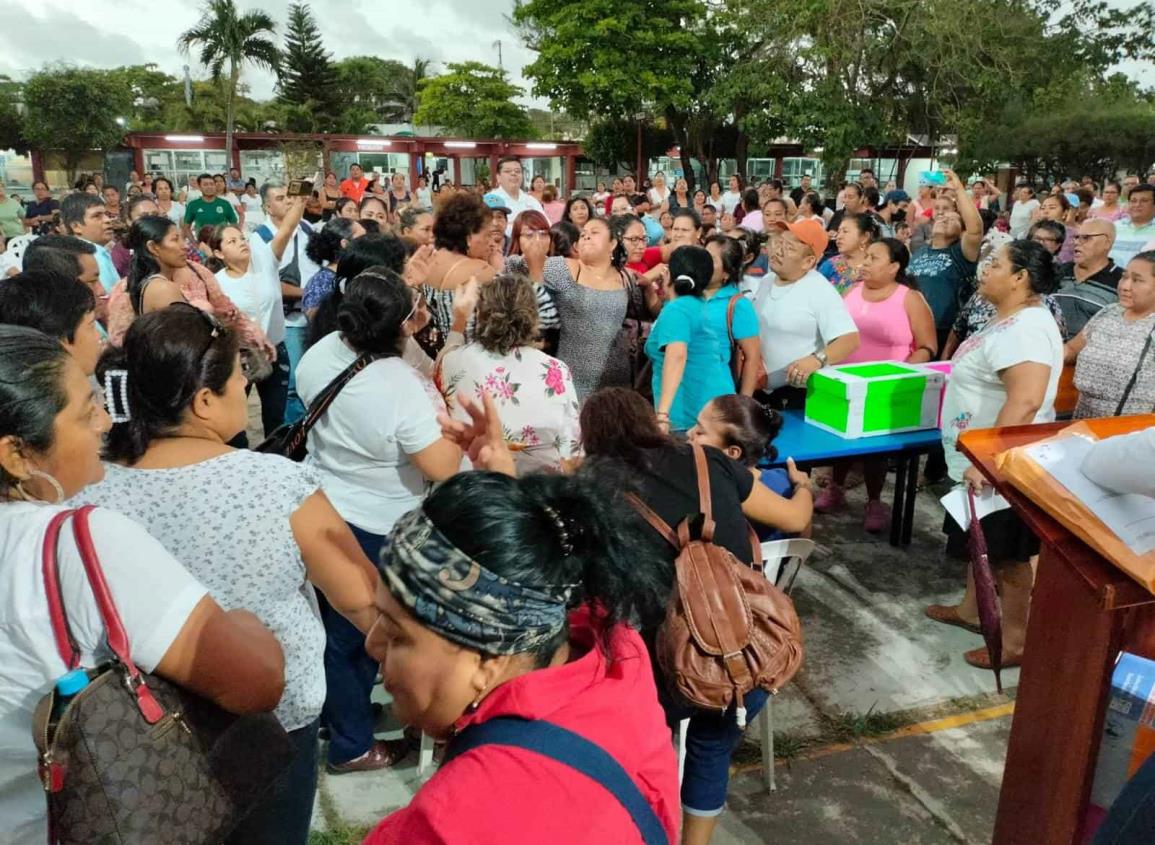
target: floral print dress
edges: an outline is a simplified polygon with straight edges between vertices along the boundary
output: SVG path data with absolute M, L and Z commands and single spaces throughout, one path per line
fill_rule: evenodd
M 457 398 L 464 395 L 479 403 L 484 392 L 488 392 L 498 408 L 506 440 L 513 452 L 519 474 L 536 470 L 562 471 L 562 460 L 576 457 L 580 450 L 578 397 L 570 371 L 565 363 L 531 346 L 518 347 L 505 355 L 487 350 L 475 341 L 447 352 L 441 357 L 434 374 L 434 381 L 445 400 L 451 416 L 465 421 L 469 418 Z

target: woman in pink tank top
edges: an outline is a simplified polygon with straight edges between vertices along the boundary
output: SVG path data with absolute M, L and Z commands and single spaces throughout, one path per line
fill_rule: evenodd
M 925 298 L 918 292 L 915 280 L 905 274 L 910 255 L 905 246 L 896 239 L 886 238 L 870 244 L 862 270 L 864 276 L 845 296 L 846 306 L 859 331 L 861 345 L 844 363 L 861 363 L 877 361 L 928 362 L 936 356 L 937 346 L 934 318 Z M 884 461 L 867 459 L 863 463 L 868 498 L 863 527 L 871 533 L 881 532 L 887 527 L 888 511 L 881 501 L 881 492 L 885 482 L 886 466 Z M 843 485 L 851 465 L 847 462 L 834 466 L 832 481 L 815 500 L 815 510 L 826 513 L 842 510 L 846 503 Z

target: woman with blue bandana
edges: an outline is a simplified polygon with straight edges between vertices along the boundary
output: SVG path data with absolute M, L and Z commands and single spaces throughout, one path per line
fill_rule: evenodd
M 384 581 L 378 595 L 380 617 L 365 646 L 380 661 L 384 685 L 393 697 L 393 713 L 402 721 L 436 737 L 449 738 L 446 760 L 407 807 L 389 815 L 365 841 L 369 845 L 499 841 L 506 845 L 677 842 L 679 819 L 677 764 L 644 642 L 625 619 L 653 625 L 663 615 L 672 574 L 656 546 L 648 545 L 621 496 L 580 477 L 534 475 L 518 480 L 498 430 L 474 465 L 500 466 L 508 473 L 474 472 L 453 476 L 397 524 L 379 562 Z M 489 420 L 501 428 L 491 401 Z

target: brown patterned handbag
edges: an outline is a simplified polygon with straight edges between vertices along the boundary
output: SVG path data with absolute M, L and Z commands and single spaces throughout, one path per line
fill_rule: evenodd
M 61 656 L 70 670 L 78 667 L 81 653 L 71 633 L 63 604 L 57 562 L 57 543 L 62 525 L 71 518 L 74 537 L 115 659 L 87 672 L 91 682 L 70 701 L 54 725 L 51 718 L 56 687 L 39 704 L 33 718 L 33 734 L 39 757 L 39 773 L 48 798 L 49 845 L 208 845 L 221 842 L 287 768 L 293 753 L 287 733 L 272 714 L 237 716 L 156 676 L 141 673 L 132 661 L 128 639 L 97 558 L 88 525 L 89 507 L 58 513 L 50 523 L 43 546 L 42 565 L 54 637 Z

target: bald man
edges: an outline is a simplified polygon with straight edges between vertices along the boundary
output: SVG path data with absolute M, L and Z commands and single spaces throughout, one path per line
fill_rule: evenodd
M 1115 227 L 1112 222 L 1101 218 L 1090 218 L 1081 225 L 1075 239 L 1074 252 L 1075 260 L 1059 266 L 1057 272 L 1058 287 L 1054 294 L 1061 306 L 1066 324 L 1068 339 L 1077 335 L 1091 318 L 1107 305 L 1118 301 L 1117 288 L 1123 271 L 1108 256 L 1115 242 Z

